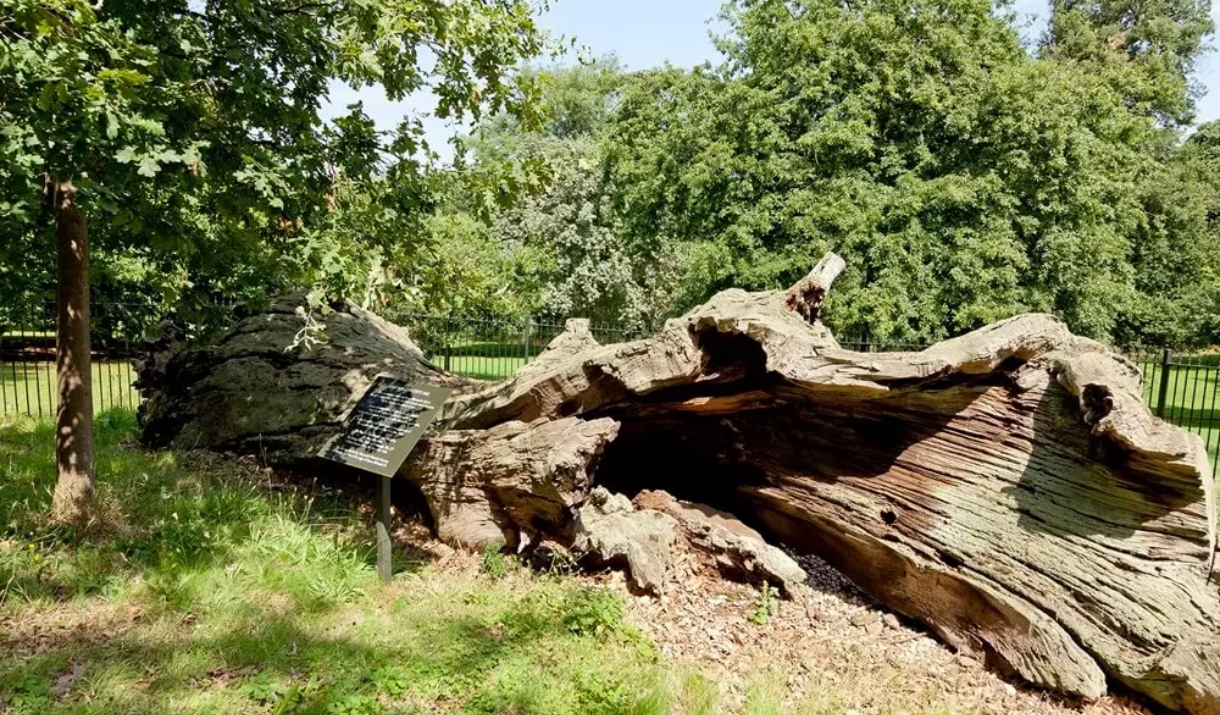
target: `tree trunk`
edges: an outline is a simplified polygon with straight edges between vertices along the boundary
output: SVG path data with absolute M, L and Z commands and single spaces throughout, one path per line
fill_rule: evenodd
M 1102 345 L 1074 335 L 1053 315 L 1020 315 L 917 352 L 861 353 L 843 349 L 818 318 L 821 301 L 844 265 L 832 255 L 788 292 L 724 291 L 644 340 L 598 345 L 585 321 L 574 321 L 533 361 L 504 383 L 471 383 L 426 362 L 402 330 L 349 305 L 326 319 L 330 344 L 310 353 L 284 354 L 301 322 L 287 306 L 242 322 L 217 347 L 154 359 L 143 372 L 142 438 L 149 444 L 239 450 L 273 460 L 306 460 L 331 435 L 377 371 L 400 372 L 409 379 L 456 387 L 432 435 L 421 442 L 400 473 L 419 487 L 443 539 L 474 545 L 503 541 L 524 548 L 550 539 L 575 544 L 594 484 L 630 496 L 657 489 L 734 514 L 760 532 L 822 557 L 886 605 L 923 623 L 953 647 L 981 654 L 994 668 L 1049 689 L 1093 699 L 1117 682 L 1172 710 L 1220 715 L 1220 592 L 1208 581 L 1216 542 L 1215 492 L 1207 453 L 1199 437 L 1155 418 L 1142 402 L 1138 370 Z M 644 564 L 638 546 L 618 533 L 596 535 L 607 554 Z M 616 498 L 615 521 L 653 524 L 658 509 L 644 498 L 636 520 Z M 666 576 L 660 566 L 647 573 L 649 583 Z
M 57 254 L 57 338 L 56 347 L 58 399 L 56 417 L 56 446 L 57 478 L 52 507 L 52 518 L 61 523 L 81 523 L 90 516 L 94 492 L 94 459 L 93 455 L 90 326 L 90 274 L 86 223 L 77 206 L 75 189 L 70 179 L 62 179 L 53 184 Z

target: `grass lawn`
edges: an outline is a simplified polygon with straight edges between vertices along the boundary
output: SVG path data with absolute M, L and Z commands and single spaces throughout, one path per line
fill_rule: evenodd
M 469 377 L 486 380 L 500 380 L 511 376 L 522 366 L 537 356 L 564 328 L 559 325 L 541 325 L 534 328 L 528 346 L 517 332 L 511 331 L 506 335 L 501 327 L 493 327 L 493 334 L 480 337 L 460 337 L 452 338 L 447 348 L 428 349 L 428 359 L 437 365 L 444 367 L 448 356 L 449 371 Z M 611 329 L 601 329 L 595 327 L 592 334 L 603 344 L 630 341 L 642 336 L 640 332 Z
M 456 339 L 446 348 L 430 352 L 427 356 L 430 361 L 455 373 L 471 378 L 494 381 L 511 377 L 518 369 L 537 356 L 553 336 L 545 337 L 546 342 L 532 342 L 528 349 L 523 341 L 494 341 L 474 339 Z
M 471 378 L 492 381 L 502 380 L 512 376 L 517 370 L 528 362 L 522 355 L 498 355 L 494 354 L 480 355 L 451 355 L 448 361 L 448 368 L 451 372 Z M 440 354 L 428 355 L 429 360 L 439 366 L 443 367 L 447 364 L 444 355 Z
M 97 430 L 100 518 L 87 533 L 52 529 L 43 519 L 53 484 L 52 430 L 46 421 L 0 419 L 0 709 L 9 715 L 41 713 L 311 713 L 341 715 L 384 713 L 721 713 L 707 678 L 675 675 L 652 645 L 623 620 L 623 597 L 568 574 L 535 572 L 496 552 L 436 559 L 421 551 L 412 557 L 400 552 L 394 582 L 382 585 L 374 575 L 373 532 L 360 486 L 339 488 L 278 482 L 254 464 L 210 455 L 144 451 L 128 444 L 135 425 L 130 410 L 101 414 Z M 779 713 L 772 700 L 757 698 L 746 702 L 746 713 Z
M 1220 461 L 1220 370 L 1216 369 L 1220 356 L 1211 355 L 1198 357 L 1173 358 L 1191 364 L 1170 366 L 1164 392 L 1164 418 L 1202 437 L 1214 462 Z M 1159 356 L 1139 362 L 1144 375 L 1144 399 L 1155 412 L 1161 401 L 1163 371 Z
M 52 419 L 55 410 L 56 396 L 56 368 L 54 363 L 49 361 L 16 363 L 0 361 L 0 416 L 19 414 Z M 133 409 L 139 404 L 139 394 L 130 385 L 137 375 L 128 360 L 110 360 L 93 362 L 93 399 L 96 412 L 102 412 L 113 407 Z

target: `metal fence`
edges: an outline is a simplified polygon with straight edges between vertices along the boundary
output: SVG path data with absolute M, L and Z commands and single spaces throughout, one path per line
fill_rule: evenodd
M 1199 435 L 1203 439 L 1215 464 L 1220 454 L 1220 415 L 1216 412 L 1220 403 L 1220 353 L 1176 353 L 1168 349 L 1129 352 L 1128 357 L 1140 367 L 1144 399 L 1158 416 Z
M 451 372 L 478 379 L 497 380 L 511 376 L 522 366 L 535 358 L 565 328 L 564 321 L 472 319 L 417 315 L 395 316 L 395 321 L 407 328 L 412 338 L 431 362 Z M 650 331 L 591 323 L 591 333 L 602 344 L 622 342 L 642 337 Z
M 53 417 L 56 405 L 55 312 L 53 305 L 42 305 L 22 312 L 21 317 L 0 318 L 0 416 L 17 414 L 40 418 Z M 134 409 L 139 404 L 139 395 L 131 386 L 136 376 L 131 360 L 138 354 L 140 341 L 137 336 L 144 331 L 136 328 L 133 317 L 148 306 L 116 303 L 93 305 L 92 357 L 93 361 L 92 386 L 94 406 L 97 411 L 118 408 Z
M 401 315 L 394 318 L 406 328 L 431 362 L 449 371 L 477 379 L 496 380 L 511 376 L 523 365 L 535 358 L 565 327 L 563 322 L 540 320 L 471 319 L 420 315 Z M 0 319 L 0 415 L 26 415 L 37 418 L 53 417 L 56 403 L 55 326 L 53 306 L 44 306 L 7 326 Z M 135 409 L 139 403 L 139 393 L 131 386 L 136 376 L 132 361 L 138 355 L 151 323 L 145 316 L 159 312 L 149 305 L 96 303 L 93 307 L 93 400 L 96 413 L 114 408 Z M 602 343 L 622 342 L 644 336 L 646 331 L 596 324 L 590 325 L 594 337 Z
M 473 319 L 401 314 L 394 319 L 405 326 L 431 362 L 452 372 L 481 380 L 504 379 L 535 358 L 564 327 L 562 321 Z M 1179 352 L 1160 349 L 1128 352 L 1127 356 L 1141 369 L 1144 401 L 1161 417 L 1200 435 L 1215 460 L 1220 448 L 1220 353 Z M 49 307 L 21 326 L 0 326 L 0 415 L 23 414 L 41 418 L 53 416 L 55 404 L 54 319 Z M 139 353 L 139 336 L 150 328 L 139 317 L 148 314 L 148 305 L 104 304 L 94 305 L 93 388 L 95 409 L 100 412 L 113 408 L 135 409 L 139 401 L 139 394 L 130 386 L 136 375 L 130 360 Z M 593 335 L 604 344 L 641 338 L 647 331 L 592 324 Z M 844 348 L 865 352 L 922 349 L 923 345 L 850 340 L 841 341 Z

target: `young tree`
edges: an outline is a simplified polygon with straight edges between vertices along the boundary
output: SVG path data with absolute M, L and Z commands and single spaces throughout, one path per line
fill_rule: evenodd
M 87 518 L 93 491 L 89 341 L 90 239 L 112 250 L 144 251 L 155 261 L 189 270 L 198 265 L 222 266 L 238 280 L 274 257 L 295 261 L 325 234 L 309 231 L 325 211 L 336 174 L 355 180 L 386 171 L 388 156 L 408 187 L 424 168 L 419 118 L 408 117 L 390 138 L 378 134 L 357 107 L 349 120 L 328 127 L 319 114 L 335 82 L 361 87 L 379 85 L 392 100 L 428 86 L 437 98 L 437 115 L 458 118 L 503 110 L 533 122 L 536 97 L 532 80 L 511 75 L 510 69 L 542 48 L 527 0 L 346 0 L 235 2 L 224 0 L 114 0 L 93 5 L 81 0 L 0 0 L 0 219 L 6 243 L 40 230 L 53 235 L 57 246 L 58 475 L 52 513 L 63 522 Z M 409 211 L 421 197 L 396 193 L 392 200 Z M 376 236 L 374 244 L 401 237 Z

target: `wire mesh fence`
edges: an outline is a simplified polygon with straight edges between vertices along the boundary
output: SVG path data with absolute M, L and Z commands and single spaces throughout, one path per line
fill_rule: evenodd
M 475 379 L 496 380 L 507 378 L 538 355 L 564 328 L 564 322 L 533 319 L 491 319 L 402 314 L 395 319 L 406 328 L 431 362 L 449 371 Z M 1140 370 L 1144 400 L 1157 415 L 1201 436 L 1215 462 L 1220 451 L 1220 353 L 1177 351 L 1161 348 L 1130 351 L 1125 354 Z M 54 307 L 46 306 L 14 324 L 0 323 L 0 415 L 20 414 L 46 419 L 54 415 L 56 390 Z M 132 362 L 152 328 L 145 317 L 151 313 L 147 304 L 95 303 L 93 309 L 93 395 L 96 412 L 114 408 L 133 409 L 139 404 L 139 393 L 131 386 L 136 376 Z M 860 338 L 840 341 L 843 348 L 863 352 L 910 351 L 924 348 L 920 344 L 872 341 Z M 603 345 L 642 338 L 648 331 L 593 323 L 591 333 Z

